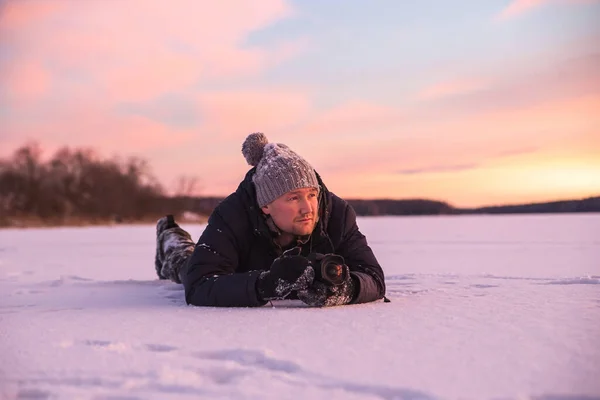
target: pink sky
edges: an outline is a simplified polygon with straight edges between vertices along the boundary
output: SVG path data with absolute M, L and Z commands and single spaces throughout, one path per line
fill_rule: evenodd
M 6 2 L 0 10 L 0 107 L 0 156 L 8 157 L 16 148 L 32 140 L 40 143 L 48 155 L 61 146 L 92 147 L 104 155 L 139 156 L 148 160 L 154 172 L 168 190 L 181 175 L 199 176 L 202 194 L 224 196 L 234 190 L 248 168 L 240 151 L 245 136 L 261 130 L 273 141 L 285 143 L 305 157 L 320 172 L 329 188 L 339 195 L 356 198 L 429 198 L 447 201 L 458 207 L 584 197 L 600 193 L 600 64 L 599 31 L 574 24 L 591 11 L 598 12 L 597 1 L 507 1 L 504 8 L 490 9 L 486 21 L 471 21 L 480 30 L 446 46 L 463 46 L 440 65 L 444 44 L 427 52 L 426 32 L 398 26 L 399 37 L 411 37 L 401 57 L 392 60 L 377 32 L 381 24 L 366 25 L 379 40 L 366 47 L 363 60 L 385 60 L 356 73 L 339 67 L 344 47 L 355 42 L 332 28 L 318 28 L 318 19 L 310 19 L 311 9 L 280 0 L 203 2 L 183 1 L 174 5 L 164 1 L 129 0 L 124 2 L 27 0 Z M 544 12 L 564 19 L 565 26 L 572 26 L 561 43 L 545 31 L 539 20 Z M 283 34 L 286 21 L 305 18 L 315 23 L 302 25 L 294 35 Z M 342 26 L 352 33 L 350 22 L 333 20 L 317 10 L 327 26 Z M 432 20 L 431 31 L 443 28 Z M 325 37 L 343 41 L 329 43 Z M 485 55 L 475 48 L 487 48 Z
M 569 5 L 577 5 L 583 3 L 593 3 L 595 0 L 512 0 L 498 15 L 500 19 L 508 19 L 517 17 L 528 13 L 537 8 L 554 3 Z

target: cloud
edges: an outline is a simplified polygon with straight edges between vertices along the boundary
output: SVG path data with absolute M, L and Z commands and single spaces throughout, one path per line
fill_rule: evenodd
M 315 136 L 326 135 L 336 131 L 341 131 L 347 134 L 360 133 L 359 138 L 363 138 L 371 132 L 378 131 L 392 123 L 396 123 L 402 119 L 402 113 L 400 109 L 365 101 L 355 100 L 351 100 L 320 112 L 312 117 L 310 121 L 302 127 L 302 134 L 307 134 Z
M 8 140 L 15 144 L 18 138 L 38 141 L 44 148 L 53 149 L 68 144 L 72 146 L 95 147 L 99 152 L 112 153 L 122 153 L 125 148 L 131 152 L 138 153 L 151 149 L 174 147 L 192 138 L 194 134 L 194 129 L 174 128 L 142 115 L 130 115 L 114 114 L 106 104 L 97 101 L 78 104 L 71 104 L 67 107 L 58 107 L 50 110 L 47 116 L 41 122 L 32 118 L 16 122 L 11 121 L 3 126 L 3 136 L 2 141 Z
M 29 27 L 44 21 L 51 16 L 56 15 L 62 11 L 67 4 L 63 1 L 3 1 L 0 5 L 0 25 L 2 30 L 6 32 L 15 32 L 26 27 Z
M 176 7 L 159 0 L 129 0 L 125 2 L 108 2 L 93 0 L 83 2 L 31 0 L 19 2 L 9 2 L 0 19 L 0 44 L 11 56 L 0 62 L 0 69 L 10 63 L 19 71 L 21 65 L 35 63 L 63 87 L 70 82 L 77 81 L 79 91 L 87 95 L 103 96 L 108 101 L 146 101 L 168 92 L 186 91 L 200 84 L 256 75 L 304 50 L 302 38 L 277 43 L 269 47 L 249 47 L 243 43 L 249 33 L 291 15 L 293 11 L 283 0 L 265 0 L 258 4 L 248 1 L 199 2 L 188 0 L 178 2 Z M 16 85 L 12 90 L 15 96 L 20 97 L 20 86 Z M 16 78 L 26 79 L 25 75 Z
M 499 158 L 516 156 L 538 152 L 541 148 L 541 146 L 536 147 L 530 146 L 530 147 L 511 149 L 503 151 L 497 153 L 496 158 Z
M 478 160 L 472 162 L 453 164 L 436 164 L 415 168 L 402 169 L 396 172 L 401 175 L 415 175 L 439 173 L 449 173 L 465 171 L 475 169 L 482 167 L 485 163 L 495 159 L 531 154 L 536 152 L 540 149 L 532 146 L 527 148 L 518 148 L 501 151 L 496 153 L 475 155 L 470 158 Z
M 311 100 L 306 90 L 290 88 L 266 88 L 261 90 L 237 90 L 205 92 L 196 96 L 196 104 L 199 112 L 203 117 L 203 123 L 200 129 L 204 133 L 211 136 L 228 137 L 243 135 L 254 131 L 273 132 L 283 131 L 290 128 L 297 121 L 307 118 L 311 109 Z
M 592 95 L 600 93 L 600 53 L 589 53 L 585 55 L 544 65 L 529 66 L 518 73 L 499 75 L 494 79 L 488 79 L 485 87 L 472 91 L 464 91 L 451 97 L 439 97 L 435 103 L 428 105 L 429 109 L 441 116 L 441 113 L 459 115 L 498 111 L 504 109 L 528 108 L 543 103 L 551 101 L 560 101 Z
M 473 169 L 479 167 L 480 165 L 476 163 L 468 163 L 466 164 L 444 165 L 434 165 L 426 167 L 413 169 L 405 169 L 397 171 L 398 174 L 405 175 L 412 175 L 434 173 L 442 173 L 455 172 Z
M 66 143 L 92 145 L 102 151 L 138 152 L 161 148 L 164 144 L 193 140 L 202 133 L 213 135 L 217 132 L 242 133 L 268 119 L 270 129 L 279 129 L 305 113 L 309 106 L 306 89 L 271 88 L 263 90 L 218 91 L 207 87 L 225 86 L 255 79 L 271 68 L 305 50 L 307 45 L 306 38 L 281 39 L 264 46 L 248 46 L 246 41 L 249 34 L 293 15 L 294 11 L 284 0 L 199 2 L 192 0 L 181 0 L 175 6 L 161 0 L 144 0 L 110 1 L 28 0 L 5 2 L 0 17 L 0 107 L 4 110 L 0 115 L 3 145 L 21 140 L 37 140 L 50 146 Z M 172 104 L 165 110 L 156 108 L 171 99 L 187 107 L 181 112 Z
M 270 48 L 244 47 L 246 34 L 292 14 L 290 9 L 282 0 L 267 0 L 259 3 L 231 1 L 204 3 L 192 1 L 180 1 L 176 8 L 163 1 L 129 0 L 125 3 L 96 1 L 82 2 L 29 0 L 20 2 L 8 2 L 0 21 L 0 43 L 11 55 L 5 63 L 20 65 L 24 59 L 49 69 L 56 79 L 68 82 L 74 74 L 88 88 L 113 100 L 147 100 L 169 91 L 186 90 L 193 84 L 256 74 L 302 51 L 301 38 L 290 42 L 283 41 Z
M 464 79 L 460 80 L 454 80 L 437 83 L 423 89 L 417 96 L 418 99 L 423 100 L 434 100 L 451 97 L 481 90 L 488 86 L 488 83 L 482 80 L 472 79 Z
M 569 148 L 578 151 L 600 149 L 597 127 L 600 120 L 596 111 L 600 105 L 600 96 L 589 95 L 565 99 L 550 98 L 524 108 L 519 105 L 483 111 L 476 110 L 455 115 L 437 112 L 429 108 L 398 109 L 392 114 L 401 116 L 395 120 L 389 119 L 386 128 L 360 138 L 360 131 L 344 132 L 343 139 L 338 135 L 327 135 L 315 136 L 318 146 L 313 139 L 291 142 L 294 149 L 305 155 L 314 166 L 326 176 L 333 176 L 339 181 L 361 176 L 366 177 L 379 174 L 414 175 L 418 173 L 447 172 L 478 168 L 489 165 L 508 165 L 518 159 L 525 159 L 533 155 L 551 152 L 560 154 Z M 363 115 L 363 124 L 368 125 L 368 115 Z M 378 116 L 376 112 L 370 115 L 375 121 Z M 379 110 L 375 103 L 370 109 Z M 345 108 L 341 105 L 337 110 Z M 352 121 L 352 115 L 347 116 Z
M 292 142 L 301 153 L 310 156 L 310 161 L 327 176 L 334 175 L 338 181 L 346 180 L 346 176 L 367 176 L 375 174 L 420 173 L 475 169 L 490 162 L 509 163 L 514 159 L 549 150 L 559 152 L 567 146 L 576 146 L 581 149 L 600 144 L 600 138 L 593 139 L 598 130 L 593 128 L 598 121 L 596 109 L 600 109 L 600 54 L 590 54 L 553 64 L 530 66 L 527 71 L 512 72 L 508 71 L 494 79 L 465 79 L 459 78 L 426 88 L 416 94 L 412 103 L 406 103 L 402 107 L 352 100 L 313 114 L 311 120 L 298 125 L 294 137 L 302 137 L 309 140 Z
M 542 6 L 547 4 L 558 3 L 568 5 L 573 5 L 587 3 L 592 3 L 598 0 L 513 0 L 497 15 L 497 19 L 504 20 L 513 18 L 524 14 Z
M 0 98 L 16 105 L 27 105 L 38 101 L 47 94 L 51 87 L 51 78 L 50 73 L 37 62 L 29 60 L 21 60 L 20 64 L 9 64 L 0 69 L 0 73 L 4 74 L 1 80 L 2 86 L 0 89 Z
M 507 7 L 503 9 L 499 16 L 500 19 L 505 19 L 517 16 L 522 14 L 526 12 L 543 4 L 551 2 L 548 0 L 513 0 Z

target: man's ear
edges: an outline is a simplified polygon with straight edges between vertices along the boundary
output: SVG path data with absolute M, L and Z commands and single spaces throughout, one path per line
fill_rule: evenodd
M 269 205 L 264 205 L 266 206 L 261 207 L 261 211 L 262 210 L 264 214 L 269 215 L 270 213 Z

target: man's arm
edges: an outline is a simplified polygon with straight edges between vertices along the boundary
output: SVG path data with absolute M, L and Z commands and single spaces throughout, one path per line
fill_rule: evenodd
M 343 228 L 341 240 L 335 252 L 344 257 L 346 265 L 348 265 L 353 280 L 356 287 L 356 295 L 351 303 L 362 303 L 371 302 L 383 298 L 386 290 L 383 271 L 376 258 L 372 250 L 368 245 L 366 237 L 360 231 L 356 222 L 356 214 L 352 207 L 342 200 L 344 205 L 343 220 Z
M 246 307 L 261 306 L 267 303 L 259 298 L 256 289 L 256 284 L 261 271 L 253 271 L 242 273 L 235 273 L 238 263 L 238 250 L 233 232 L 216 209 L 209 218 L 208 224 L 197 243 L 193 253 L 187 263 L 185 272 L 181 275 L 185 290 L 186 303 L 199 306 L 236 307 Z

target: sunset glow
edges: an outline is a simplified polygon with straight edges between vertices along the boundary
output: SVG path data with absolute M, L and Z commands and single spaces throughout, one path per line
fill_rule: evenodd
M 31 141 L 38 142 L 48 155 L 62 146 L 90 147 L 105 155 L 137 156 L 145 158 L 167 191 L 182 174 L 200 177 L 199 195 L 224 196 L 234 191 L 248 168 L 240 150 L 246 134 L 262 130 L 271 141 L 285 143 L 310 161 L 334 193 L 350 198 L 427 198 L 465 207 L 581 198 L 600 194 L 600 24 L 600 1 L 587 0 L 519 0 L 509 1 L 424 3 L 385 1 L 369 3 L 359 1 L 331 2 L 274 0 L 202 2 L 193 1 L 127 0 L 121 2 L 53 0 L 8 1 L 0 3 L 0 157 L 9 157 L 15 149 Z

